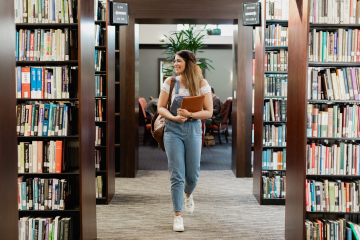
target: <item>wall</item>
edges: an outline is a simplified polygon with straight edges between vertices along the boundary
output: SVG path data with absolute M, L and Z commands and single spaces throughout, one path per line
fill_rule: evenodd
M 216 70 L 206 71 L 205 76 L 210 85 L 214 88 L 216 94 L 223 102 L 227 97 L 231 97 L 232 91 L 232 83 L 231 79 L 232 75 L 232 50 L 209 50 L 205 49 L 204 53 L 200 53 L 196 56 L 202 58 L 207 58 L 213 61 L 211 64 Z M 159 79 L 158 58 L 165 58 L 160 49 L 140 49 L 139 54 L 139 96 L 144 98 L 149 102 L 149 96 L 158 97 L 159 91 Z

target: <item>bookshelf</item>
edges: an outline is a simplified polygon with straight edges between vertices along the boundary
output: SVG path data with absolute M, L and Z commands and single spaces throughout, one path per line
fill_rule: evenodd
M 11 68 L 19 67 L 21 75 L 12 72 L 6 80 L 13 79 L 9 88 L 2 83 L 2 89 L 8 90 L 6 102 L 10 104 L 9 113 L 17 104 L 22 112 L 17 112 L 17 116 L 23 116 L 23 106 L 29 106 L 27 111 L 30 117 L 30 109 L 34 109 L 33 119 L 29 118 L 29 123 L 34 122 L 34 128 L 30 126 L 30 132 L 27 136 L 21 129 L 16 141 L 9 141 L 8 149 L 13 149 L 12 157 L 14 164 L 19 160 L 20 168 L 16 170 L 17 180 L 13 171 L 9 168 L 8 180 L 28 182 L 29 189 L 35 193 L 38 186 L 40 194 L 31 194 L 27 197 L 23 193 L 19 195 L 25 197 L 25 209 L 22 200 L 17 211 L 9 214 L 5 210 L 2 219 L 7 220 L 2 225 L 9 231 L 16 229 L 15 236 L 8 239 L 16 239 L 18 234 L 18 223 L 9 221 L 14 215 L 20 222 L 20 234 L 26 221 L 25 217 L 53 219 L 63 223 L 64 234 L 69 234 L 74 239 L 96 239 L 96 207 L 94 177 L 95 132 L 93 128 L 95 115 L 94 110 L 95 85 L 94 80 L 94 52 L 88 50 L 94 48 L 94 31 L 88 31 L 88 26 L 94 26 L 94 4 L 84 0 L 71 1 L 75 8 L 69 8 L 73 15 L 74 23 L 15 23 L 3 22 L 3 16 L 1 26 L 7 23 L 7 33 L 9 26 L 13 26 L 12 30 L 11 43 L 1 44 L 0 53 L 6 53 L 7 49 L 14 50 L 15 28 L 19 33 L 22 28 L 31 34 L 42 28 L 46 32 L 57 31 L 58 36 L 53 38 L 53 45 L 47 45 L 57 56 L 51 61 L 14 61 L 14 54 L 8 55 L 6 61 L 15 65 Z M 27 67 L 39 70 L 39 79 L 40 85 L 36 85 L 36 90 L 43 96 L 35 95 L 29 91 L 30 98 L 22 99 L 22 93 L 27 91 L 23 81 Z M 2 1 L 5 10 L 11 13 L 14 22 L 14 12 L 8 9 L 14 9 L 14 1 Z M 47 105 L 49 105 L 49 129 L 36 125 L 44 122 Z M 39 51 L 37 57 L 41 60 L 48 60 L 45 55 L 40 55 L 43 49 L 34 41 L 34 54 Z M 20 79 L 14 76 L 21 76 L 21 84 L 20 97 L 18 96 L 19 88 L 15 88 L 17 92 L 15 97 L 10 89 L 14 89 L 15 83 Z M 18 196 L 18 188 L 7 185 L 7 192 L 11 195 Z M 16 129 L 10 126 L 18 125 L 18 117 L 13 123 L 9 125 L 9 129 Z M 49 77 L 45 89 L 45 71 Z M 30 39 L 30 57 L 32 57 L 32 44 Z M 4 54 L 1 67 L 6 66 Z M 7 138 L 11 137 L 15 132 L 9 131 Z M 50 200 L 42 202 L 41 196 Z M 50 128 L 53 119 L 54 131 Z M 34 80 L 29 72 L 28 78 Z M 39 127 L 39 131 L 35 130 L 35 126 Z M 39 203 L 35 200 L 40 196 Z M 46 39 L 39 33 L 42 39 Z M 21 189 L 24 184 L 20 183 Z
M 255 27 L 255 66 L 265 66 L 263 67 L 256 67 L 255 78 L 254 144 L 254 162 L 253 185 L 253 193 L 260 205 L 285 205 L 285 199 L 281 191 L 277 191 L 277 197 L 270 193 L 274 187 L 283 189 L 285 184 L 284 181 L 286 175 L 285 166 L 282 161 L 286 155 L 286 145 L 284 142 L 286 134 L 280 134 L 280 129 L 285 129 L 287 124 L 286 117 L 286 111 L 283 112 L 285 116 L 281 117 L 280 103 L 284 104 L 286 109 L 286 102 L 287 98 L 286 89 L 287 70 L 285 64 L 287 63 L 286 58 L 286 54 L 288 47 L 286 43 L 286 29 L 288 25 L 288 21 L 279 19 L 287 19 L 286 14 L 273 16 L 269 15 L 269 11 L 272 7 L 269 2 L 262 1 L 261 19 L 262 27 Z M 280 136 L 285 136 L 280 138 L 275 139 L 275 132 Z M 270 116 L 273 110 L 274 116 Z M 275 166 L 281 162 L 281 166 Z M 277 114 L 279 117 L 274 118 Z M 281 38 L 277 37 L 281 34 Z M 273 177 L 275 181 L 272 181 Z
M 102 136 L 99 136 L 102 143 L 95 146 L 95 156 L 99 161 L 95 163 L 97 164 L 96 173 L 97 183 L 102 182 L 102 190 L 100 195 L 98 190 L 96 201 L 97 204 L 109 204 L 115 193 L 115 134 L 114 130 L 115 124 L 115 87 L 114 89 L 115 81 L 115 26 L 110 26 L 110 0 L 98 2 L 98 14 L 96 19 L 95 17 L 95 25 L 99 26 L 99 43 L 95 45 L 95 51 L 102 51 L 104 59 L 101 63 L 101 68 L 95 70 L 95 81 L 97 81 L 94 86 L 98 87 L 98 92 L 95 96 L 95 105 L 100 102 L 102 106 L 102 119 L 95 119 L 95 128 L 101 128 Z
M 322 132 L 319 137 L 313 137 L 314 132 L 307 125 L 309 117 L 314 117 L 313 111 L 308 114 L 307 110 L 308 106 L 318 106 L 320 111 L 327 111 L 337 106 L 359 105 L 358 100 L 324 100 L 321 94 L 321 100 L 317 99 L 313 99 L 313 90 L 317 90 L 316 85 L 308 85 L 310 80 L 314 83 L 312 75 L 309 74 L 309 68 L 336 68 L 340 69 L 348 67 L 359 67 L 359 62 L 347 62 L 343 61 L 331 62 L 323 62 L 311 61 L 311 44 L 309 44 L 309 35 L 313 30 L 334 32 L 338 29 L 360 29 L 359 24 L 332 24 L 330 20 L 328 24 L 320 23 L 310 23 L 311 11 L 310 1 L 302 1 L 290 0 L 289 39 L 289 59 L 288 110 L 288 137 L 287 152 L 288 156 L 287 169 L 288 174 L 287 181 L 287 194 L 285 212 L 285 235 L 286 239 L 307 239 L 307 226 L 304 221 L 309 220 L 313 222 L 314 218 L 336 219 L 343 218 L 354 223 L 358 223 L 359 212 L 350 212 L 333 210 L 326 209 L 326 203 L 323 211 L 318 211 L 316 204 L 313 210 L 307 203 L 307 190 L 310 185 L 307 181 L 324 182 L 324 189 L 327 189 L 326 182 L 337 182 L 337 180 L 345 183 L 358 181 L 360 177 L 352 172 L 347 175 L 339 174 L 335 163 L 340 160 L 337 157 L 331 158 L 330 164 L 334 163 L 333 172 L 327 172 L 327 167 L 314 170 L 313 159 L 308 164 L 308 155 L 309 149 L 308 144 L 314 143 L 318 146 L 325 145 L 327 150 L 336 143 L 340 143 L 359 144 L 359 138 L 343 135 L 334 137 L 335 132 L 338 134 L 337 130 L 333 130 L 330 134 L 331 137 L 323 136 Z M 323 79 L 323 73 L 319 71 L 315 76 L 319 76 Z M 325 120 L 324 126 L 337 126 L 332 124 L 327 125 Z M 346 193 L 340 184 L 342 194 Z M 354 157 L 350 155 L 349 160 L 354 160 Z M 328 82 L 330 78 L 326 77 L 324 81 Z M 318 173 L 324 170 L 326 175 Z M 325 162 L 330 159 L 326 157 Z M 327 90 L 325 94 L 330 94 Z M 324 123 L 322 119 L 319 123 Z M 344 202 L 341 196 L 342 200 L 341 206 Z M 324 204 L 320 204 L 321 209 Z M 323 91 L 324 86 L 320 87 Z M 333 154 L 332 150 L 328 150 Z

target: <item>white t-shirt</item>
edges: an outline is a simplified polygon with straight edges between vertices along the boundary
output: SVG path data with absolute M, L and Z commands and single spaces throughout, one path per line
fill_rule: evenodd
M 175 85 L 172 92 L 172 94 L 171 105 L 176 96 L 181 96 L 188 97 L 190 96 L 189 91 L 188 89 L 183 88 L 179 88 L 179 93 L 177 94 L 175 94 Z M 199 89 L 199 95 L 202 95 L 211 92 L 211 88 L 209 84 L 207 84 Z M 165 82 L 162 86 L 162 90 L 168 93 L 169 95 L 170 91 L 170 86 L 166 83 Z

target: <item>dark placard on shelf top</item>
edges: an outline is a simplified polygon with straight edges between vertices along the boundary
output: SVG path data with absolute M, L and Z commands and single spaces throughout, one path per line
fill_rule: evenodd
M 128 3 L 112 2 L 111 3 L 111 25 L 128 25 L 129 21 L 129 14 L 128 7 Z
M 261 3 L 259 2 L 251 3 L 243 3 L 242 6 L 243 7 L 242 16 L 243 26 L 261 26 L 261 21 L 260 23 L 261 15 Z

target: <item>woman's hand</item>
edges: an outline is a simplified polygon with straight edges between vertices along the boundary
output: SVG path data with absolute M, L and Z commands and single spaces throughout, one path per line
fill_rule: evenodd
M 182 124 L 183 123 L 187 120 L 187 117 L 182 116 L 179 115 L 175 116 L 172 120 L 174 121 Z
M 178 108 L 180 109 L 177 110 L 177 114 L 179 115 L 187 118 L 191 116 L 191 113 L 185 109 Z

